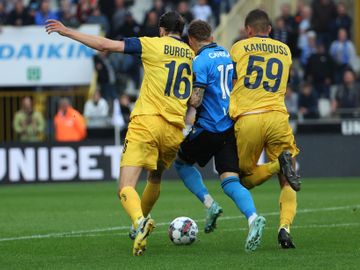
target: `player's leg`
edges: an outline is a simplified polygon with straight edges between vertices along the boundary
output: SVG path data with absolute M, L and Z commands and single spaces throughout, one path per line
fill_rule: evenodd
M 141 206 L 143 213 L 143 214 L 146 218 L 150 213 L 153 207 L 158 199 L 160 195 L 160 191 L 161 181 L 162 174 L 165 169 L 163 165 L 160 163 L 155 171 L 150 171 L 148 174 L 147 183 L 143 192 L 141 200 Z
M 178 153 L 177 158 L 174 164 L 176 170 L 179 176 L 182 180 L 184 184 L 204 205 L 208 209 L 210 208 L 214 201 L 204 183 L 201 174 L 193 164 L 198 163 L 201 167 L 205 166 L 212 157 L 216 146 L 212 140 L 214 134 L 203 130 L 202 128 L 193 127 L 189 134 L 181 144 Z
M 297 204 L 297 194 L 291 187 L 286 180 L 284 175 L 280 174 L 278 175 L 280 186 L 281 186 L 281 190 L 279 198 L 280 212 L 280 226 L 278 232 L 278 242 L 281 247 L 286 249 L 289 248 L 295 248 L 295 245 L 290 234 L 290 225 L 292 224 L 296 214 Z
M 271 116 L 267 115 L 266 121 L 269 126 L 268 130 L 266 152 L 269 160 L 275 160 L 285 153 L 291 153 L 292 157 L 289 157 L 290 161 L 291 170 L 295 171 L 295 156 L 299 153 L 299 149 L 296 146 L 294 137 L 290 126 L 288 122 L 288 117 L 281 113 L 274 112 Z M 289 182 L 286 176 L 280 173 L 279 176 L 279 181 L 281 189 L 279 200 L 280 210 L 280 225 L 278 238 L 279 240 L 279 244 L 284 248 L 291 248 L 295 247 L 292 242 L 290 234 L 290 227 L 296 214 L 297 205 L 296 200 L 297 195 L 294 189 L 289 184 Z
M 250 191 L 241 184 L 238 173 L 239 171 L 238 163 L 239 163 L 237 152 L 236 141 L 233 129 L 231 129 L 223 135 L 222 146 L 215 155 L 215 161 L 216 169 L 220 176 L 221 182 L 221 186 L 225 194 L 230 197 L 238 208 L 246 217 L 249 225 L 249 233 L 245 245 L 245 251 L 254 251 L 260 243 L 265 223 L 265 218 L 257 215 L 256 208 Z
M 129 216 L 134 227 L 137 228 L 138 223 L 143 217 L 143 213 L 141 207 L 141 201 L 139 196 L 135 188 L 142 170 L 142 167 L 128 166 L 123 166 L 120 171 L 120 178 L 118 190 L 118 194 L 122 205 L 125 211 Z
M 237 120 L 234 127 L 236 139 L 238 158 L 239 156 L 239 167 L 242 175 L 241 180 L 242 184 L 248 189 L 252 188 L 257 185 L 261 184 L 266 178 L 266 180 L 271 176 L 272 171 L 278 168 L 273 169 L 271 165 L 267 166 L 256 166 L 264 147 L 264 133 L 262 129 L 262 124 L 261 115 L 257 114 L 240 117 L 238 120 Z M 270 172 L 268 167 L 270 167 L 271 171 Z
M 133 226 L 136 230 L 136 235 L 133 247 L 133 255 L 141 255 L 145 249 L 146 245 L 146 239 L 154 227 L 154 220 L 144 217 L 141 206 L 141 200 L 135 189 L 143 167 L 149 170 L 157 170 L 158 151 L 155 139 L 159 137 L 154 130 L 154 125 L 151 117 L 145 116 L 141 117 L 135 117 L 131 122 L 127 133 L 126 142 L 124 146 L 121 164 L 120 177 L 118 193 L 122 206 L 131 219 Z

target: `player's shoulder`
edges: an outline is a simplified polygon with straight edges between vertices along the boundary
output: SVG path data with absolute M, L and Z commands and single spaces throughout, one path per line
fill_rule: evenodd
M 242 39 L 236 42 L 232 45 L 231 50 L 236 49 L 243 46 L 244 45 L 249 44 L 247 43 L 251 42 L 250 38 L 244 38 L 246 39 Z

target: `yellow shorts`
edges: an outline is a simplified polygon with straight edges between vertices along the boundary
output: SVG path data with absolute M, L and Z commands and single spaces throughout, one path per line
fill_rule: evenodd
M 239 166 L 242 173 L 250 174 L 257 164 L 257 163 L 264 148 L 265 149 L 268 160 L 271 161 L 275 160 L 285 150 L 289 150 L 294 157 L 300 152 L 296 145 L 294 137 L 288 119 L 288 115 L 277 111 L 272 111 L 264 113 L 246 115 L 238 118 L 234 127 L 236 137 L 239 160 Z
M 184 138 L 182 129 L 166 121 L 162 116 L 154 115 L 140 115 L 132 118 L 128 128 L 121 160 L 121 167 L 128 166 L 144 167 L 145 168 L 152 171 L 157 170 L 158 166 L 165 168 L 169 168 L 175 158 L 179 147 Z

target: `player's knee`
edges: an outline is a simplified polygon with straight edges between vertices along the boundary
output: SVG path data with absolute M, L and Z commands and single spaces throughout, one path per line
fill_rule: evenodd
M 240 181 L 241 183 L 245 188 L 250 189 L 254 188 L 255 185 L 248 179 L 245 177 L 241 178 Z

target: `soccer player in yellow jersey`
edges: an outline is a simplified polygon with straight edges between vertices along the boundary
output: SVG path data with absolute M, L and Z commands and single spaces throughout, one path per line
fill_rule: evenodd
M 155 226 L 154 220 L 148 216 L 160 193 L 160 185 L 162 172 L 171 165 L 176 156 L 179 146 L 183 139 L 184 120 L 188 102 L 192 105 L 199 101 L 199 93 L 192 89 L 192 67 L 193 52 L 187 44 L 181 41 L 180 37 L 184 27 L 184 19 L 176 12 L 169 12 L 161 16 L 159 23 L 160 37 L 150 38 L 146 37 L 136 38 L 128 38 L 123 41 L 117 41 L 91 35 L 84 34 L 64 27 L 61 23 L 55 20 L 48 20 L 46 30 L 49 34 L 55 32 L 80 42 L 92 48 L 103 51 L 121 52 L 140 55 L 144 66 L 144 77 L 139 96 L 132 113 L 123 151 L 118 194 L 123 207 L 131 219 L 136 232 L 133 248 L 133 255 L 141 255 L 146 247 L 147 238 Z M 149 171 L 148 180 L 141 199 L 135 189 L 143 167 Z
M 274 174 L 278 174 L 281 188 L 280 200 L 280 225 L 278 238 L 279 244 L 282 248 L 294 248 L 290 233 L 290 227 L 296 212 L 296 191 L 300 190 L 300 182 L 294 167 L 295 162 L 294 157 L 300 152 L 296 146 L 292 130 L 288 122 L 288 115 L 284 101 L 289 72 L 292 62 L 291 54 L 288 46 L 268 37 L 271 30 L 270 21 L 266 12 L 257 9 L 250 12 L 245 19 L 245 25 L 249 38 L 238 42 L 233 45 L 230 53 L 236 68 L 236 80 L 230 99 L 229 114 L 235 122 L 234 128 L 236 133 L 240 170 L 244 175 L 242 179 L 243 184 L 249 188 L 262 184 Z M 263 165 L 257 166 L 257 162 L 264 148 L 269 162 Z

